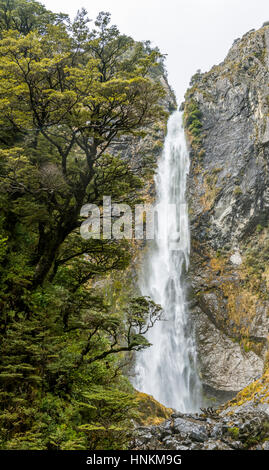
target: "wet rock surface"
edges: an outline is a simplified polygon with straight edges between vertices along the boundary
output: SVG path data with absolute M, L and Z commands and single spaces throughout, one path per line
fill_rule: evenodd
M 269 405 L 259 407 L 250 403 L 249 406 L 229 408 L 219 413 L 214 412 L 212 409 L 204 410 L 202 414 L 184 414 L 175 412 L 170 419 L 157 426 L 145 427 L 141 426 L 136 429 L 134 439 L 131 446 L 132 449 L 147 450 L 241 450 L 249 449 L 254 450 L 269 450 Z

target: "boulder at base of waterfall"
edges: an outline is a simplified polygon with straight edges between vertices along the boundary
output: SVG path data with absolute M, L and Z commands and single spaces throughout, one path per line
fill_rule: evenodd
M 175 413 L 167 420 L 158 426 L 137 427 L 130 448 L 140 450 L 248 450 L 269 450 L 269 415 L 266 409 L 258 406 L 250 402 L 248 406 L 244 405 L 240 406 L 229 406 L 224 409 L 216 411 L 209 409 L 200 414 L 189 414 Z
M 181 434 L 183 433 L 187 435 L 187 436 L 195 441 L 199 441 L 202 442 L 206 440 L 207 440 L 208 436 L 207 430 L 205 426 L 204 426 L 195 422 L 185 420 L 187 419 L 181 418 L 176 418 L 174 421 L 174 432 Z

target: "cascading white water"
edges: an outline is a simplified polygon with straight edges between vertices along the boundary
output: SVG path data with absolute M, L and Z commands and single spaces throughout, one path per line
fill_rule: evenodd
M 158 211 L 158 222 L 155 234 L 155 240 L 145 257 L 139 278 L 139 284 L 142 295 L 149 296 L 158 304 L 162 306 L 164 311 L 163 320 L 156 323 L 152 329 L 148 331 L 147 338 L 152 346 L 144 351 L 139 353 L 137 357 L 135 385 L 137 389 L 152 395 L 163 404 L 183 412 L 197 411 L 199 407 L 200 385 L 196 370 L 196 357 L 194 340 L 186 303 L 183 283 L 184 279 L 184 274 L 189 264 L 190 238 L 187 203 L 185 198 L 187 177 L 189 169 L 189 159 L 182 122 L 182 113 L 176 111 L 169 117 L 167 134 L 162 155 L 160 159 L 155 180 L 157 195 L 157 202 L 165 209 Z M 176 204 L 176 214 L 168 214 L 169 210 L 173 212 L 170 204 Z M 175 234 L 177 233 L 177 248 L 175 251 Z

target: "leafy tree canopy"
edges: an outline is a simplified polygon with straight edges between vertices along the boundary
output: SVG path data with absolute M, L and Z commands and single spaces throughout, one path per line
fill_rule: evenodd
M 86 203 L 101 204 L 103 195 L 110 195 L 114 202 L 124 202 L 132 205 L 141 200 L 141 189 L 144 184 L 142 173 L 136 169 L 136 163 L 112 151 L 112 143 L 129 135 L 142 138 L 148 126 L 166 116 L 159 102 L 165 92 L 153 72 L 163 62 L 159 51 L 151 49 L 148 44 L 137 43 L 110 24 L 110 14 L 101 12 L 94 23 L 88 20 L 86 10 L 79 11 L 73 23 L 64 14 L 56 15 L 37 2 L 30 0 L 1 0 L 0 5 L 0 232 L 0 309 L 1 313 L 0 336 L 0 379 L 2 386 L 0 394 L 1 447 L 11 449 L 22 448 L 29 449 L 111 448 L 124 446 L 133 406 L 132 389 L 121 372 L 131 358 L 131 353 L 149 346 L 144 333 L 160 318 L 161 310 L 151 300 L 139 297 L 115 302 L 113 291 L 106 293 L 107 285 L 113 286 L 113 272 L 124 273 L 132 257 L 132 245 L 125 240 L 83 240 L 79 234 L 81 206 Z

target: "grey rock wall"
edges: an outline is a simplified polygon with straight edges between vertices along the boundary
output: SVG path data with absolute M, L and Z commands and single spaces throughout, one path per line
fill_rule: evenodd
M 192 288 L 192 312 L 195 326 L 201 378 L 204 384 L 205 392 L 222 400 L 231 396 L 257 378 L 262 375 L 268 348 L 269 320 L 268 284 L 269 246 L 268 221 L 269 214 L 269 25 L 257 31 L 252 30 L 234 43 L 225 60 L 205 74 L 197 73 L 186 95 L 185 110 L 187 115 L 189 102 L 195 103 L 200 112 L 200 140 L 196 146 L 191 127 L 185 126 L 190 141 L 191 163 L 189 186 L 190 220 L 192 237 L 192 253 L 190 277 Z

